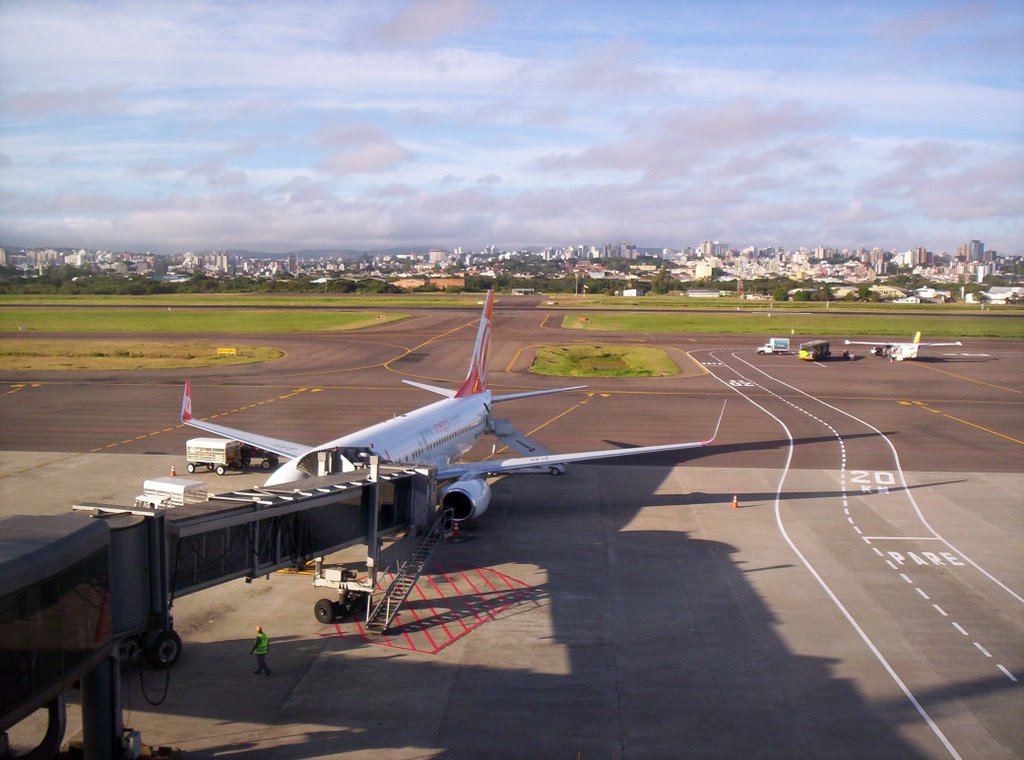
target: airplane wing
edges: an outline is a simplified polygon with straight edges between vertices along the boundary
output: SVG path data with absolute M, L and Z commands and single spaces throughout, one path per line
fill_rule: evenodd
M 586 385 L 559 388 L 534 391 L 529 391 L 498 395 L 492 396 L 492 402 L 496 403 L 499 402 L 536 396 L 558 393 L 586 388 Z M 432 385 L 403 378 L 402 382 L 407 384 L 448 398 L 453 398 L 456 394 L 456 390 Z
M 288 458 L 298 457 L 310 450 L 310 446 L 256 434 L 201 420 L 195 419 L 192 415 L 192 408 L 190 392 L 190 382 L 186 381 L 181 413 L 181 420 L 184 424 L 234 440 L 254 446 Z
M 437 479 L 462 479 L 510 473 L 520 470 L 577 462 L 624 456 L 655 453 L 707 446 L 716 438 L 726 407 L 724 403 L 712 437 L 705 440 L 692 442 L 584 452 L 525 457 L 464 463 L 454 463 L 437 471 Z
M 845 345 L 859 345 L 882 346 L 889 348 L 897 344 L 892 342 L 880 341 L 852 341 L 847 339 L 843 341 Z M 928 344 L 919 344 L 923 346 Z
M 961 341 L 957 341 L 955 342 L 922 342 L 917 344 L 918 346 L 925 347 L 957 346 L 961 346 L 963 345 Z

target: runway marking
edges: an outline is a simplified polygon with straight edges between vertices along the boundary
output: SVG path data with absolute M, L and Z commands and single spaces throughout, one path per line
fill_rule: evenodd
M 397 356 L 384 362 L 367 366 L 372 367 L 380 366 L 389 371 L 400 375 L 413 376 L 412 374 L 395 369 L 389 365 L 432 343 L 447 337 L 452 334 L 479 323 L 480 320 L 478 316 L 469 322 L 459 325 L 449 330 L 434 336 L 410 348 L 406 349 Z
M 520 581 L 492 568 L 475 568 L 422 575 L 413 588 L 414 594 L 399 613 L 387 634 L 380 636 L 371 635 L 360 620 L 335 625 L 316 634 L 321 637 L 345 637 L 346 632 L 359 634 L 364 643 L 399 650 L 435 655 L 473 631 L 537 592 L 537 587 Z M 457 587 L 460 581 L 474 590 L 464 593 Z M 486 590 L 481 591 L 474 582 L 474 577 Z
M 920 552 L 924 559 L 911 552 L 907 552 L 905 557 L 897 552 L 888 552 L 892 559 L 886 559 L 886 563 L 894 570 L 908 558 L 916 564 L 942 566 L 946 564 L 964 566 L 968 563 L 1015 598 L 1022 601 L 1021 597 L 957 549 L 925 520 L 907 482 L 899 460 L 898 454 L 890 439 L 873 426 L 854 416 L 770 375 L 733 353 L 732 357 L 772 380 L 790 388 L 804 396 L 869 427 L 889 445 L 905 492 L 919 520 L 933 535 L 927 539 L 941 541 L 950 548 L 953 552 Z M 716 376 L 719 381 L 731 388 L 778 422 L 789 439 L 785 465 L 776 494 L 776 521 L 783 537 L 869 647 L 946 748 L 955 757 L 959 757 L 955 749 L 894 671 L 835 595 L 794 544 L 786 532 L 781 520 L 780 504 L 783 485 L 791 465 L 794 443 L 792 435 L 784 422 L 742 390 L 748 384 L 725 380 Z M 754 383 L 756 387 L 760 388 L 791 407 L 826 426 L 837 438 L 845 454 L 845 445 L 837 430 L 808 410 L 800 407 L 763 385 Z M 923 598 L 930 601 L 930 597 L 921 587 L 915 586 L 915 591 Z M 856 478 L 868 476 L 867 472 L 855 471 L 851 482 L 860 482 Z M 941 615 L 948 616 L 941 607 L 933 602 L 932 607 Z M 732 366 L 723 365 L 740 377 L 748 379 Z M 972 642 L 989 657 L 987 651 L 977 642 Z M 840 483 L 845 490 L 844 473 L 841 473 Z M 913 583 L 906 575 L 900 574 L 907 583 Z M 891 473 L 884 473 L 889 479 L 895 481 Z M 879 488 L 878 492 L 888 492 L 888 488 Z M 886 556 L 875 549 L 877 556 Z M 872 489 L 862 487 L 868 494 Z M 845 460 L 840 466 L 845 471 Z M 965 634 L 961 626 L 954 624 Z M 848 517 L 848 521 L 853 525 L 853 520 Z M 925 536 L 917 540 L 927 540 Z M 888 537 L 895 540 L 900 537 Z
M 1008 669 L 1001 664 L 997 664 L 997 668 L 1003 672 L 1010 680 L 1016 683 L 1018 680 Z
M 889 439 L 876 428 L 848 413 L 816 398 L 799 389 L 772 376 L 733 353 L 734 358 L 746 364 L 756 371 L 781 384 L 794 389 L 799 393 L 871 428 L 887 442 L 894 457 L 904 489 L 920 520 L 933 534 L 931 538 L 921 537 L 911 540 L 938 540 L 944 543 L 961 557 L 1017 599 L 1021 599 L 1017 594 L 1004 585 L 975 563 L 934 530 L 926 521 L 909 489 L 897 452 Z M 912 552 L 907 552 L 907 558 L 911 559 L 918 565 L 928 565 L 929 561 L 936 566 L 944 566 L 945 562 L 957 566 L 965 566 L 954 554 L 949 552 L 941 552 L 941 557 L 931 552 L 920 552 L 927 559 L 922 559 Z M 834 427 L 808 410 L 800 407 L 764 386 L 756 383 L 752 384 L 822 424 L 835 435 L 839 441 L 841 449 L 845 454 L 845 445 L 841 437 Z M 788 431 L 780 420 L 739 390 L 748 384 L 730 381 L 728 385 L 778 421 Z M 854 470 L 850 482 L 857 483 L 864 483 L 866 478 L 870 475 L 869 471 Z M 879 471 L 874 473 L 876 483 L 881 482 L 880 476 L 885 476 L 885 482 L 894 483 L 895 480 L 890 472 Z M 888 554 L 901 565 L 906 558 L 895 551 Z M 931 601 L 931 597 L 920 587 L 915 586 L 915 591 L 926 600 Z M 933 413 L 949 416 L 942 412 L 925 407 L 921 401 L 913 403 Z M 972 643 L 988 657 L 992 656 L 977 642 Z M 933 602 L 933 607 L 944 616 L 948 616 L 943 609 Z M 879 486 L 878 493 L 889 493 L 888 488 Z M 885 560 L 892 569 L 898 569 L 892 560 Z M 901 577 L 909 584 L 913 584 L 909 577 L 902 573 Z M 870 486 L 861 485 L 862 490 L 870 493 Z M 965 636 L 966 632 L 957 623 L 953 623 Z M 738 371 L 728 365 L 723 365 L 742 377 Z M 840 479 L 845 490 L 845 474 Z M 955 754 L 955 750 L 948 744 L 946 748 Z M 860 529 L 854 525 L 854 530 L 861 535 Z M 840 465 L 845 470 L 845 457 Z M 792 438 L 790 434 L 790 450 L 792 447 Z M 853 520 L 848 517 L 848 521 L 853 524 Z M 789 460 L 787 458 L 787 472 Z
M 761 374 L 807 398 L 817 402 L 861 424 L 875 432 L 889 447 L 898 471 L 904 492 L 921 524 L 937 538 L 969 564 L 1019 602 L 1024 605 L 1024 597 L 1011 589 L 989 572 L 983 568 L 935 530 L 927 520 L 916 501 L 905 476 L 897 450 L 889 437 L 872 424 L 809 394 L 799 388 L 772 376 L 733 353 L 734 358 Z M 756 403 L 748 397 L 750 403 Z M 790 402 L 783 399 L 787 403 L 796 406 Z
M 963 636 L 969 636 L 968 632 L 957 622 L 953 621 L 952 624 Z
M 786 530 L 781 514 L 782 493 L 792 461 L 794 445 L 794 438 L 788 426 L 777 416 L 738 389 L 729 385 L 715 374 L 717 380 L 733 390 L 773 419 L 780 425 L 788 439 L 786 457 L 776 490 L 774 502 L 774 516 L 780 533 L 790 548 L 848 622 L 895 683 L 952 757 L 961 760 L 961 756 L 871 639 L 831 588 L 796 545 Z M 885 560 L 896 570 L 891 560 Z
M 947 418 L 992 434 L 1019 444 L 1024 445 L 1024 441 L 999 432 L 995 431 L 983 426 L 927 406 L 922 402 L 916 401 L 912 403 L 919 408 L 926 410 L 934 414 L 939 414 Z
M 969 382 L 975 383 L 1010 392 L 1024 395 L 1024 391 L 1006 387 L 997 384 L 989 383 L 964 376 L 945 370 L 938 369 L 919 362 L 913 362 L 913 364 L 919 367 L 944 374 Z
M 943 539 L 933 536 L 922 537 L 904 536 L 869 536 L 873 540 L 896 540 L 919 541 L 940 541 Z

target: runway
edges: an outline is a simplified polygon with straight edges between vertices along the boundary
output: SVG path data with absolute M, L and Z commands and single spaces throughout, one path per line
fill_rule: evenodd
M 1024 757 L 1024 565 L 1024 342 L 979 341 L 914 362 L 891 363 L 875 356 L 813 365 L 790 356 L 755 356 L 763 336 L 580 334 L 561 330 L 548 313 L 507 307 L 496 310 L 489 379 L 496 392 L 575 384 L 526 371 L 538 345 L 580 342 L 639 342 L 663 347 L 683 370 L 673 378 L 589 381 L 587 390 L 504 403 L 497 411 L 557 452 L 693 440 L 709 434 L 724 400 L 729 402 L 718 440 L 709 448 L 574 467 L 563 477 L 517 476 L 495 482 L 493 506 L 460 543 L 444 545 L 431 561 L 438 594 L 425 594 L 416 610 L 463 604 L 480 623 L 432 648 L 413 618 L 403 618 L 393 647 L 367 641 L 351 628 L 325 629 L 310 614 L 319 593 L 299 574 L 232 584 L 178 600 L 175 620 L 186 647 L 162 706 L 148 707 L 133 675 L 131 721 L 149 743 L 181 746 L 195 757 L 662 757 Z M 184 375 L 173 371 L 26 375 L 4 368 L 0 401 L 0 489 L 4 514 L 64 512 L 72 499 L 131 500 L 144 479 L 184 465 L 184 441 L 198 433 L 177 424 Z M 278 363 L 191 372 L 195 413 L 237 427 L 313 444 L 434 400 L 400 379 L 456 384 L 465 372 L 477 314 L 463 311 L 417 311 L 411 319 L 356 333 L 245 337 L 287 351 Z M 247 637 L 257 621 L 272 635 L 273 687 L 247 673 Z M 222 491 L 263 479 L 252 472 L 211 480 Z M 491 455 L 489 442 L 470 452 L 469 459 Z M 439 592 L 446 574 L 457 594 Z

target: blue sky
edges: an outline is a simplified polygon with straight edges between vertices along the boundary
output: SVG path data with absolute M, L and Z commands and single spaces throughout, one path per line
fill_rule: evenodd
M 12 245 L 62 245 L 169 252 L 219 247 L 279 251 L 298 248 L 594 244 L 625 240 L 644 246 L 682 247 L 713 238 L 735 245 L 926 247 L 949 252 L 973 237 L 1004 254 L 1024 254 L 1024 2 L 554 2 L 463 0 L 392 2 L 67 2 L 4 0 L 0 4 L 0 242 Z

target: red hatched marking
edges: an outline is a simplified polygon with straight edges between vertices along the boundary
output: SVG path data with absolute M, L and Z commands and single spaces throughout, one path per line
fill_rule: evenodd
M 537 593 L 537 588 L 491 568 L 460 569 L 421 576 L 385 636 L 374 635 L 365 629 L 362 616 L 331 625 L 317 633 L 322 637 L 360 637 L 365 643 L 426 654 L 436 654 L 487 622 L 491 621 L 514 605 Z

